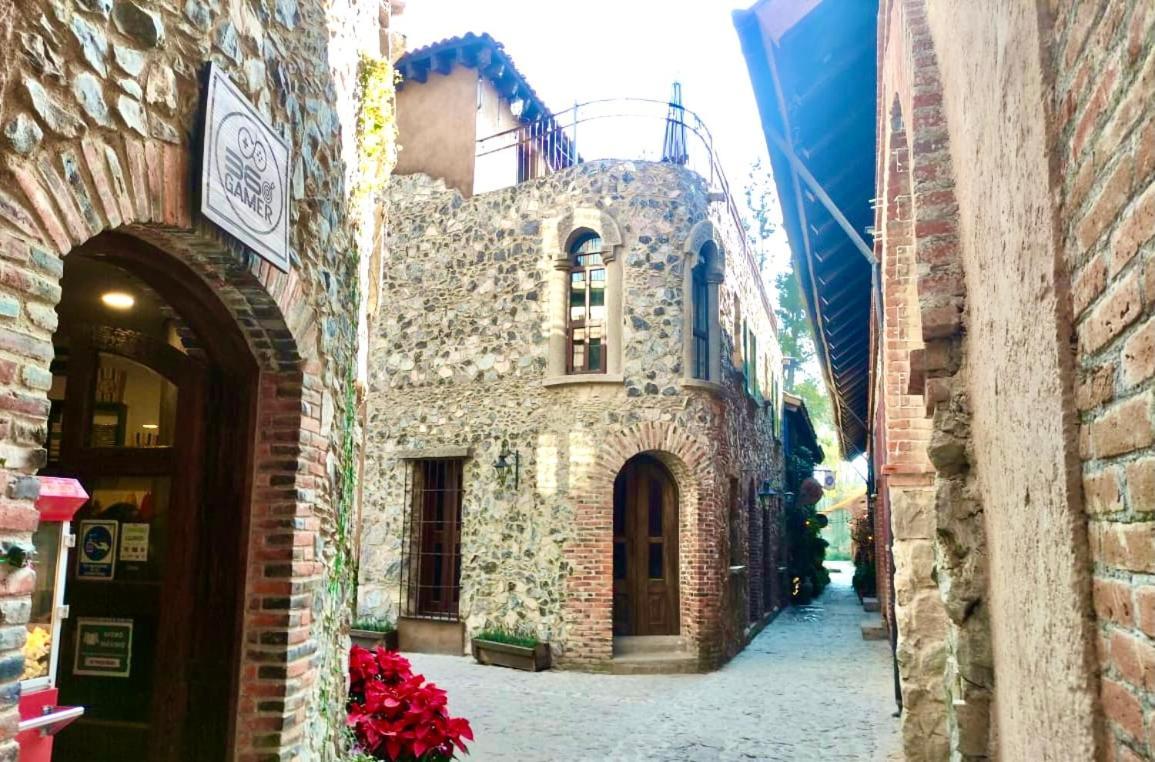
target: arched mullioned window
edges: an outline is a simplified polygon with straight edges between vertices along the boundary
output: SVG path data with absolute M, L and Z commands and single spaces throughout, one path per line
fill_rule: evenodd
M 618 256 L 622 243 L 620 229 L 615 220 L 605 211 L 578 206 L 547 227 L 544 245 L 552 255 L 553 263 L 549 276 L 548 334 L 549 338 L 545 386 L 564 386 L 573 384 L 622 383 L 623 322 L 622 317 L 622 265 Z
M 594 233 L 588 232 L 576 238 L 570 248 L 571 266 L 570 270 L 567 321 L 567 372 L 575 374 L 586 373 L 605 373 L 607 357 L 607 305 L 606 301 L 607 269 L 602 256 L 602 239 Z
M 686 241 L 684 249 L 687 268 L 684 281 L 685 307 L 683 314 L 683 369 L 684 381 L 694 384 L 702 381 L 706 387 L 717 388 L 721 380 L 721 327 L 719 321 L 719 285 L 723 282 L 725 272 L 724 257 L 716 231 L 711 222 L 705 220 L 695 225 Z

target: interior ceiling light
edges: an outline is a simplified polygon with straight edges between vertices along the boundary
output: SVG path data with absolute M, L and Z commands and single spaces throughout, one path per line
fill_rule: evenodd
M 101 294 L 101 301 L 108 307 L 119 310 L 127 310 L 132 308 L 135 303 L 135 299 L 132 295 L 125 292 L 113 291 Z
M 141 427 L 147 430 L 155 430 L 159 428 L 158 424 L 142 424 Z

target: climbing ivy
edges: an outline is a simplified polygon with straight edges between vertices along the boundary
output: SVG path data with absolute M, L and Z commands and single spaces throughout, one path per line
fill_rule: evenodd
M 358 382 L 357 365 L 358 317 L 349 333 L 350 341 L 343 362 L 345 370 L 335 435 L 338 444 L 332 545 L 326 569 L 325 595 L 320 616 L 324 630 L 334 638 L 346 629 L 353 612 L 357 575 L 352 536 L 357 498 L 359 462 Z M 358 69 L 356 141 L 358 157 L 357 179 L 350 195 L 349 207 L 352 211 L 354 230 L 353 240 L 360 240 L 356 227 L 370 224 L 375 215 L 368 205 L 374 192 L 383 185 L 396 161 L 397 151 L 396 136 L 394 70 L 390 62 L 362 54 Z M 333 649 L 322 656 L 327 663 L 321 668 L 322 678 L 318 687 L 323 722 L 332 727 L 344 726 L 343 688 L 347 663 L 346 654 Z M 360 261 L 366 253 L 353 245 L 349 263 L 353 274 L 348 304 L 361 306 Z M 336 757 L 344 758 L 345 739 L 337 738 Z M 337 717 L 327 716 L 336 711 Z
M 390 61 L 362 54 L 359 65 L 359 107 L 357 123 L 357 137 L 360 162 L 360 180 L 357 196 L 362 195 L 380 187 L 386 180 L 396 161 L 398 149 L 397 138 L 395 89 L 396 73 Z

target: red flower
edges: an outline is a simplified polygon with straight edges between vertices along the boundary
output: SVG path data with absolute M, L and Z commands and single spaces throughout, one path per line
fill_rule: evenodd
M 442 762 L 453 759 L 457 750 L 467 754 L 466 740 L 473 741 L 472 730 L 467 720 L 448 716 L 446 693 L 420 675 L 413 675 L 409 661 L 399 654 L 379 647 L 374 652 L 354 645 L 350 654 L 350 692 L 347 710 L 347 722 L 362 749 L 377 759 L 399 761 Z

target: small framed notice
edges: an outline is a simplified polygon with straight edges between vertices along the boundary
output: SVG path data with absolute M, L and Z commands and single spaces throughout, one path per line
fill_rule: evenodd
M 128 678 L 131 673 L 131 659 L 134 622 L 130 619 L 113 619 L 79 618 L 77 622 L 75 660 L 72 674 L 118 678 Z
M 209 63 L 208 68 L 203 130 L 204 136 L 201 177 L 201 213 L 280 270 L 289 272 L 289 145 L 263 118 L 219 66 Z
M 121 530 L 119 560 L 123 562 L 148 562 L 148 556 L 150 527 L 149 523 L 123 523 Z
M 111 520 L 87 520 L 79 522 L 77 565 L 77 578 L 90 580 L 110 580 L 114 579 L 119 521 Z

